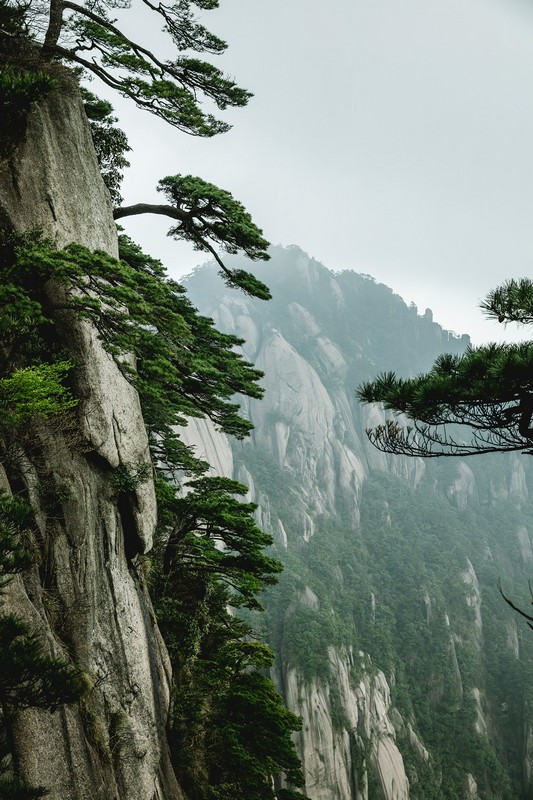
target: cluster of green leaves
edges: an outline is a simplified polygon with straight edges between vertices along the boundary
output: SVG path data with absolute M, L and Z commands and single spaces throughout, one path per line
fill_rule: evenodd
M 123 175 L 123 170 L 130 165 L 124 154 L 131 150 L 126 134 L 117 125 L 118 120 L 113 114 L 113 106 L 107 101 L 99 98 L 84 87 L 80 87 L 85 109 L 90 125 L 93 142 L 103 180 L 109 191 L 113 205 L 118 205 L 123 201 L 120 191 Z
M 533 365 L 533 343 L 526 342 L 518 344 L 489 344 L 469 349 L 461 356 L 445 354 L 438 357 L 428 373 L 409 379 L 398 378 L 394 372 L 384 373 L 360 386 L 356 395 L 365 403 L 382 403 L 386 409 L 407 415 L 413 424 L 402 428 L 394 418 L 366 433 L 374 445 L 387 452 L 430 457 L 447 455 L 461 456 L 500 451 L 518 451 L 531 452 L 533 437 L 533 393 L 530 375 Z M 487 315 L 501 322 L 530 323 L 533 319 L 533 283 L 530 279 L 510 280 L 491 292 L 481 306 Z M 447 426 L 463 426 L 459 431 L 453 428 L 448 432 Z
M 533 344 L 527 342 L 515 345 L 491 344 L 468 349 L 462 356 L 446 354 L 437 358 L 433 367 L 427 374 L 409 379 L 399 378 L 392 372 L 382 374 L 372 381 L 363 384 L 357 391 L 359 399 L 365 403 L 382 402 L 386 409 L 405 414 L 413 421 L 411 427 L 403 428 L 393 419 L 367 433 L 371 441 L 380 449 L 391 452 L 430 457 L 445 455 L 471 455 L 483 452 L 526 450 L 531 447 L 532 432 L 530 428 L 533 402 L 529 377 L 533 364 Z M 468 432 L 448 433 L 446 425 L 465 426 Z
M 21 138 L 25 129 L 26 116 L 33 102 L 44 97 L 58 85 L 55 78 L 42 70 L 28 70 L 24 68 L 8 64 L 0 67 L 0 115 L 2 119 L 2 135 L 0 143 L 0 159 L 6 158 Z M 0 5 L 0 24 L 2 17 L 2 9 Z M 1 51 L 1 35 L 0 37 L 0 55 Z
M 27 50 L 20 44 L 27 34 L 26 18 L 28 9 L 25 5 L 4 0 L 0 0 L 0 116 L 2 120 L 2 136 L 0 142 L 0 159 L 6 158 L 24 133 L 26 117 L 32 103 L 44 97 L 59 85 L 48 65 L 31 63 Z
M 191 800 L 232 800 L 238 796 L 253 800 L 305 800 L 300 793 L 292 789 L 274 789 L 273 778 L 283 772 L 289 784 L 300 786 L 304 780 L 290 734 L 300 728 L 300 720 L 285 708 L 270 679 L 264 673 L 273 665 L 273 652 L 262 643 L 250 640 L 252 629 L 228 607 L 261 610 L 257 595 L 264 586 L 274 583 L 282 565 L 263 551 L 272 541 L 271 537 L 259 530 L 252 517 L 257 505 L 238 501 L 235 496 L 246 494 L 246 487 L 228 478 L 204 476 L 189 482 L 186 495 L 181 497 L 165 479 L 158 481 L 159 545 L 152 591 L 157 617 L 173 663 L 175 693 L 171 723 L 171 747 L 180 781 Z
M 209 573 L 226 583 L 237 594 L 232 599 L 232 605 L 243 604 L 250 608 L 261 609 L 257 596 L 264 586 L 275 582 L 275 574 L 281 571 L 281 563 L 264 553 L 265 548 L 272 544 L 272 538 L 257 527 L 252 516 L 257 507 L 255 503 L 245 503 L 236 499 L 236 495 L 245 495 L 247 490 L 245 486 L 227 478 L 205 476 L 187 483 L 188 493 L 183 497 L 174 497 L 167 502 L 165 510 L 171 521 L 165 552 L 165 565 L 168 570 L 185 569 L 190 575 Z
M 72 367 L 72 363 L 60 361 L 51 364 L 43 363 L 15 370 L 10 376 L 0 380 L 0 428 L 17 429 L 31 422 L 43 421 L 74 408 L 78 404 L 64 382 Z
M 169 471 L 202 469 L 203 465 L 182 443 L 174 427 L 186 424 L 186 418 L 208 416 L 224 431 L 238 437 L 246 436 L 252 426 L 238 414 L 239 405 L 231 400 L 236 393 L 260 398 L 262 392 L 256 381 L 262 376 L 234 348 L 242 343 L 237 337 L 218 333 L 211 320 L 198 314 L 186 297 L 183 288 L 176 282 L 166 279 L 161 263 L 146 256 L 126 237 L 121 238 L 121 262 L 102 252 L 93 253 L 80 245 L 71 245 L 61 252 L 36 237 L 27 237 L 13 246 L 14 258 L 4 266 L 5 283 L 1 291 L 10 305 L 6 307 L 6 337 L 12 340 L 12 350 L 28 346 L 24 333 L 30 329 L 48 331 L 50 317 L 56 309 L 42 289 L 52 279 L 64 287 L 64 296 L 59 305 L 93 322 L 104 344 L 113 355 L 126 376 L 139 389 L 145 421 L 149 430 L 154 459 Z
M 176 175 L 166 177 L 159 182 L 158 188 L 182 215 L 178 224 L 169 229 L 169 235 L 175 238 L 192 242 L 196 249 L 211 252 L 220 264 L 217 254 L 207 240 L 224 247 L 227 252 L 235 254 L 241 251 L 251 260 L 269 260 L 267 251 L 268 243 L 242 204 L 235 200 L 230 193 L 196 177 Z M 270 300 L 270 293 L 267 287 L 255 277 L 243 270 L 234 270 L 229 272 L 224 268 L 226 284 L 240 288 L 250 295 Z
M 31 424 L 35 426 L 72 410 L 77 404 L 68 385 L 72 364 L 50 336 L 53 326 L 39 280 L 33 285 L 29 273 L 25 284 L 15 266 L 17 258 L 17 248 L 11 240 L 0 247 L 0 274 L 2 278 L 0 289 L 0 345 L 2 356 L 0 360 L 0 431 L 9 438 L 10 432 L 18 435 Z
M 488 318 L 495 319 L 500 322 L 515 322 L 519 324 L 531 324 L 533 320 L 533 281 L 527 278 L 509 280 L 489 293 L 480 306 Z
M 8 4 L 16 10 L 23 9 L 26 26 L 25 34 L 41 46 L 41 57 L 46 60 L 61 59 L 80 66 L 135 103 L 139 108 L 149 111 L 180 130 L 195 135 L 209 137 L 228 130 L 230 126 L 201 107 L 200 97 L 224 111 L 228 107 L 246 105 L 251 95 L 222 73 L 220 69 L 196 55 L 202 53 L 217 55 L 226 50 L 226 44 L 197 21 L 193 13 L 193 6 L 208 10 L 218 7 L 218 3 L 205 0 L 182 0 L 174 4 L 154 4 L 144 0 L 144 5 L 156 20 L 163 21 L 165 31 L 178 54 L 174 59 L 164 60 L 141 44 L 128 37 L 116 24 L 110 13 L 117 4 L 104 0 L 90 7 L 67 0 L 50 0 L 37 6 L 32 13 L 28 13 L 28 6 L 16 0 Z
M 17 778 L 13 771 L 9 733 L 10 718 L 23 708 L 37 708 L 53 710 L 62 704 L 76 702 L 85 694 L 88 688 L 86 680 L 80 671 L 65 659 L 47 654 L 42 641 L 30 628 L 28 624 L 15 615 L 2 612 L 0 600 L 0 798 L 7 800 L 29 800 L 43 796 L 47 792 L 41 787 L 28 787 Z M 32 525 L 33 517 L 31 509 L 25 502 L 0 493 L 0 587 L 4 588 L 14 575 L 29 568 L 33 560 L 22 542 Z
M 0 69 L 0 109 L 4 119 L 11 108 L 16 108 L 18 112 L 28 111 L 32 103 L 49 93 L 53 89 L 57 87 L 57 80 L 43 71 L 28 71 L 8 65 Z
M 227 609 L 235 599 L 222 585 L 213 582 L 209 574 L 189 572 L 186 563 L 177 562 L 173 570 L 164 569 L 162 559 L 156 573 L 153 590 L 158 621 L 169 650 L 175 677 L 175 694 L 172 706 L 171 729 L 171 751 L 176 754 L 175 767 L 182 786 L 191 800 L 232 800 L 241 796 L 255 800 L 306 800 L 294 789 L 274 789 L 273 777 L 283 772 L 290 784 L 301 785 L 303 779 L 291 736 L 301 725 L 300 720 L 283 706 L 282 700 L 264 673 L 272 665 L 273 653 L 267 646 L 250 638 L 251 628 Z
M 178 223 L 169 229 L 168 236 L 193 243 L 194 249 L 211 253 L 220 268 L 220 273 L 228 286 L 239 288 L 247 294 L 262 299 L 270 299 L 270 292 L 267 286 L 247 270 L 227 268 L 214 246 L 222 246 L 226 252 L 234 254 L 240 251 L 251 260 L 269 260 L 268 244 L 263 235 L 241 203 L 234 199 L 231 193 L 194 176 L 173 175 L 162 179 L 158 185 L 158 191 L 162 191 L 171 204 L 163 205 L 141 203 L 114 209 L 114 219 L 148 213 L 164 215 Z

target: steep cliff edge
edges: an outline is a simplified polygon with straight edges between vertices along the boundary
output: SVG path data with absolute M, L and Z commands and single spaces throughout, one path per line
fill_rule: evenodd
M 533 520 L 528 502 L 533 481 L 527 458 L 488 458 L 438 463 L 383 456 L 368 445 L 364 430 L 380 421 L 381 410 L 357 407 L 353 389 L 367 377 L 389 369 L 406 376 L 425 370 L 440 352 L 461 352 L 469 340 L 446 331 L 367 276 L 348 272 L 333 274 L 297 248 L 274 248 L 268 276 L 274 299 L 266 306 L 227 294 L 207 267 L 198 269 L 187 283 L 191 298 L 223 328 L 243 337 L 245 354 L 265 371 L 265 401 L 246 406 L 255 427 L 251 444 L 232 443 L 233 459 L 227 458 L 227 443 L 200 436 L 200 453 L 219 452 L 218 463 L 251 487 L 251 496 L 260 504 L 259 521 L 276 539 L 277 553 L 287 566 L 277 588 L 266 595 L 269 640 L 278 655 L 276 680 L 289 706 L 304 718 L 298 739 L 306 776 L 306 791 L 313 800 L 476 800 L 514 800 L 530 796 L 529 699 L 532 641 L 497 594 L 498 576 L 526 606 Z
M 93 688 L 80 706 L 64 707 L 53 714 L 29 709 L 18 713 L 14 727 L 14 754 L 21 776 L 32 785 L 46 785 L 53 800 L 93 798 L 165 799 L 182 797 L 168 760 L 165 732 L 169 700 L 169 664 L 144 585 L 139 557 L 151 547 L 155 516 L 153 481 L 148 477 L 127 493 L 118 491 L 111 478 L 116 467 L 149 462 L 148 443 L 138 398 L 88 324 L 59 309 L 54 312 L 63 350 L 74 363 L 74 393 L 79 399 L 76 421 L 60 428 L 43 427 L 16 451 L 3 449 L 2 487 L 15 493 L 22 491 L 28 495 L 37 519 L 39 562 L 28 576 L 11 583 L 6 604 L 32 623 L 52 652 L 64 655 L 81 666 Z M 4 233 L 40 230 L 59 247 L 75 242 L 117 255 L 117 241 L 109 197 L 100 175 L 90 133 L 76 86 L 65 76 L 63 88 L 33 106 L 23 140 L 0 166 L 0 215 Z M 51 281 L 46 289 L 50 307 L 61 306 L 62 288 Z

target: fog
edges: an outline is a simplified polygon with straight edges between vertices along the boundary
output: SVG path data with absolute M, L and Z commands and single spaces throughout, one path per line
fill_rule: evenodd
M 133 148 L 123 193 L 127 202 L 155 199 L 157 179 L 174 173 L 196 174 L 232 192 L 248 209 L 269 240 L 277 244 L 297 244 L 332 270 L 349 268 L 372 275 L 423 310 L 432 308 L 435 320 L 458 333 L 470 333 L 475 341 L 529 337 L 527 328 L 518 331 L 485 321 L 477 306 L 486 292 L 508 278 L 532 275 L 533 251 L 533 5 L 511 0 L 331 0 L 327 4 L 312 0 L 221 0 L 221 9 L 203 14 L 205 24 L 228 42 L 228 51 L 216 63 L 255 94 L 247 108 L 222 113 L 234 126 L 230 132 L 210 140 L 194 139 L 130 107 L 128 101 L 113 101 Z M 175 277 L 184 274 L 207 257 L 166 238 L 166 221 L 140 217 L 124 222 L 125 228 L 153 254 L 161 258 Z M 135 8 L 125 13 L 137 38 L 144 35 L 155 48 L 162 40 Z

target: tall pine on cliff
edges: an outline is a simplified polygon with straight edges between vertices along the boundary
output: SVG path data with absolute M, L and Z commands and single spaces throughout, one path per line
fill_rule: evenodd
M 40 425 L 76 429 L 75 406 L 68 375 L 72 364 L 58 342 L 57 312 L 72 313 L 90 322 L 127 380 L 137 388 L 151 444 L 151 463 L 121 464 L 110 477 L 120 505 L 155 470 L 158 489 L 159 535 L 150 570 L 153 595 L 175 670 L 175 695 L 169 740 L 175 766 L 190 798 L 218 800 L 241 797 L 260 800 L 302 796 L 290 789 L 274 789 L 273 777 L 284 772 L 290 784 L 301 785 L 302 776 L 290 736 L 300 723 L 284 706 L 263 672 L 273 658 L 267 647 L 247 640 L 252 631 L 227 610 L 229 606 L 258 607 L 257 593 L 280 569 L 280 564 L 262 552 L 272 541 L 252 523 L 253 506 L 234 499 L 247 490 L 234 482 L 205 477 L 206 466 L 184 445 L 175 431 L 191 416 L 208 416 L 223 430 L 240 438 L 250 431 L 231 398 L 236 392 L 259 398 L 258 373 L 234 349 L 240 340 L 216 332 L 211 321 L 198 315 L 176 283 L 167 279 L 162 266 L 123 237 L 120 261 L 75 244 L 58 251 L 35 230 L 16 236 L 5 227 L 1 244 L 0 378 L 2 462 L 9 467 L 12 452 L 39 438 Z M 75 67 L 78 79 L 88 72 L 179 130 L 206 138 L 229 128 L 202 108 L 201 97 L 221 108 L 244 105 L 251 96 L 196 53 L 221 54 L 226 45 L 194 18 L 193 6 L 206 10 L 217 7 L 217 0 L 182 1 L 172 6 L 144 4 L 161 19 L 179 55 L 168 62 L 123 34 L 109 14 L 114 4 L 103 2 L 86 7 L 64 0 L 36 3 L 0 0 L 0 101 L 5 122 L 1 153 L 5 158 L 23 137 L 30 106 L 48 93 L 62 91 L 66 64 Z M 252 259 L 267 259 L 266 242 L 244 208 L 227 192 L 197 177 L 176 174 L 159 181 L 168 203 L 160 206 L 126 206 L 115 209 L 115 218 L 146 212 L 168 215 L 172 222 L 171 234 L 214 256 L 227 283 L 257 297 L 269 298 L 268 288 L 246 271 L 228 269 L 216 248 L 243 252 Z M 127 139 L 114 126 L 111 107 L 85 90 L 84 98 L 101 167 L 115 203 L 120 202 L 120 170 L 126 165 Z M 66 685 L 61 696 L 52 687 L 37 701 L 24 685 L 5 700 L 5 708 L 31 703 L 49 707 L 75 698 Z M 31 631 L 20 630 L 28 657 L 34 652 L 41 682 L 72 674 L 60 662 L 49 662 L 32 646 Z M 62 287 L 60 310 L 45 288 L 51 284 Z M 177 483 L 185 475 L 193 476 L 184 500 Z M 61 505 L 62 498 L 56 491 L 47 502 Z M 35 797 L 42 790 L 20 789 Z

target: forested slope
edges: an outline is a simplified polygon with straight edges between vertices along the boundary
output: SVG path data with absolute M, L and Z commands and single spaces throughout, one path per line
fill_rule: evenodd
M 192 299 L 222 327 L 245 338 L 244 353 L 265 372 L 265 400 L 246 404 L 255 428 L 251 442 L 233 444 L 232 464 L 226 456 L 225 467 L 252 486 L 252 496 L 260 503 L 260 522 L 275 537 L 275 554 L 286 564 L 279 585 L 266 593 L 268 640 L 278 655 L 275 677 L 290 707 L 304 718 L 299 740 L 308 794 L 315 800 L 378 798 L 411 800 L 528 798 L 531 794 L 531 683 L 533 655 L 532 633 L 503 600 L 497 589 L 498 578 L 516 603 L 527 609 L 529 575 L 533 562 L 532 474 L 528 457 L 519 455 L 434 461 L 382 455 L 368 444 L 364 429 L 380 422 L 381 410 L 358 405 L 354 390 L 361 382 L 387 369 L 407 377 L 427 369 L 440 352 L 461 353 L 469 337 L 450 334 L 433 321 L 430 310 L 422 314 L 369 276 L 349 272 L 331 273 L 296 247 L 274 248 L 269 269 L 273 300 L 266 306 L 245 298 L 228 296 L 213 280 L 209 267 L 199 268 L 186 283 Z M 214 444 L 204 436 L 199 444 L 207 454 Z

